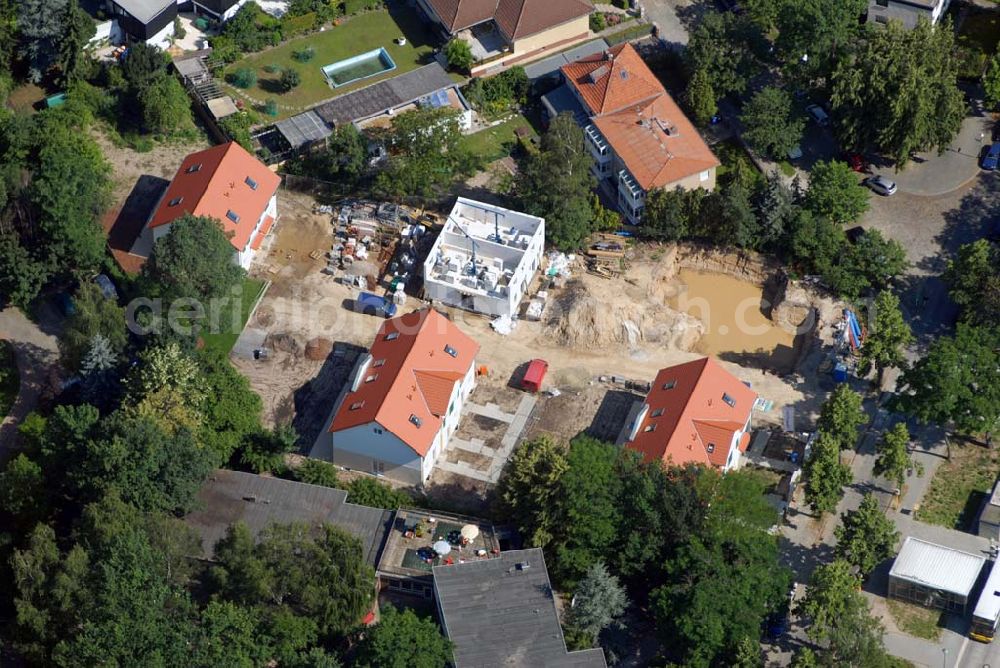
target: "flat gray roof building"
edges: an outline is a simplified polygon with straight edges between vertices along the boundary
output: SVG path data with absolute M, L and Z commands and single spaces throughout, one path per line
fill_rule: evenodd
M 573 652 L 567 652 L 541 548 L 503 552 L 495 559 L 435 567 L 432 572 L 440 619 L 446 634 L 454 644 L 454 665 L 458 668 L 512 667 L 581 668 L 602 668 L 606 666 L 603 650 L 599 648 Z
M 889 596 L 928 607 L 963 612 L 968 604 L 970 595 L 978 579 L 986 559 L 982 556 L 972 554 L 908 536 L 898 554 L 889 573 Z
M 220 470 L 214 472 L 198 493 L 197 498 L 201 508 L 189 514 L 184 520 L 200 534 L 204 559 L 213 558 L 215 544 L 224 537 L 228 528 L 237 522 L 245 522 L 255 537 L 270 524 L 300 522 L 312 524 L 328 523 L 340 527 L 358 538 L 362 544 L 366 561 L 374 567 L 377 563 L 393 520 L 394 511 L 379 509 L 347 503 L 347 491 L 236 471 Z

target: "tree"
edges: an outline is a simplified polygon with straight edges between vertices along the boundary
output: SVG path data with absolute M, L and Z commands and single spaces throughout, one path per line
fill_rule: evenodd
M 737 647 L 732 668 L 759 668 L 763 665 L 761 657 L 761 648 L 758 640 L 750 636 L 745 636 L 739 643 Z
M 213 218 L 186 214 L 171 223 L 169 232 L 156 241 L 149 259 L 143 267 L 142 277 L 150 287 L 151 292 L 166 299 L 196 299 L 205 307 L 214 298 L 230 297 L 231 290 L 241 283 L 245 275 L 244 270 L 233 262 L 233 248 L 220 222 Z
M 825 433 L 842 449 L 850 449 L 854 447 L 857 439 L 857 429 L 867 421 L 867 416 L 863 409 L 861 395 L 855 392 L 846 384 L 839 384 L 821 408 L 821 413 L 817 422 L 817 431 Z
M 843 487 L 852 481 L 851 469 L 840 461 L 840 444 L 828 433 L 820 431 L 818 438 L 814 441 L 811 455 L 804 464 L 803 469 L 806 499 L 814 511 L 821 514 L 834 511 L 843 494 Z
M 835 533 L 837 538 L 836 557 L 844 560 L 857 568 L 862 577 L 867 577 L 880 563 L 893 556 L 900 535 L 894 524 L 882 511 L 875 496 L 869 493 L 865 495 L 858 509 L 848 511 L 841 516 L 841 525 L 836 528 Z
M 125 407 L 153 420 L 169 432 L 181 426 L 193 432 L 200 426 L 202 417 L 201 409 L 205 398 L 205 381 L 195 361 L 190 357 L 174 342 L 148 348 L 140 354 L 138 362 L 129 373 L 125 381 L 126 390 Z
M 58 61 L 61 85 L 67 86 L 80 79 L 89 71 L 91 62 L 89 55 L 85 53 L 85 48 L 96 33 L 96 28 L 94 22 L 88 14 L 80 8 L 76 0 L 71 0 L 66 3 L 63 22 L 64 27 L 60 36 Z
M 564 449 L 546 435 L 523 443 L 514 451 L 497 484 L 496 496 L 499 515 L 514 524 L 524 537 L 528 546 L 547 547 L 555 534 L 558 520 L 556 508 L 559 481 L 568 468 Z
M 968 434 L 981 434 L 995 430 L 1000 420 L 1000 376 L 995 372 L 1000 366 L 1000 340 L 995 331 L 985 327 L 973 327 L 959 323 L 953 336 L 942 336 L 932 343 L 927 353 L 902 375 L 899 385 L 901 389 L 901 404 L 907 411 L 925 423 L 931 421 L 946 425 L 951 422 L 957 431 Z
M 238 373 L 223 353 L 215 351 L 202 351 L 198 356 L 197 363 L 203 379 L 204 399 L 201 403 L 202 428 L 199 432 L 199 440 L 215 453 L 219 462 L 228 462 L 232 456 L 249 437 L 261 431 L 260 419 L 262 403 L 260 398 L 251 388 L 245 375 Z
M 282 71 L 279 81 L 280 86 L 283 91 L 289 92 L 298 86 L 301 82 L 301 75 L 297 69 L 290 67 L 286 67 Z
M 398 610 L 392 604 L 381 607 L 379 623 L 367 630 L 359 645 L 356 665 L 362 668 L 436 668 L 452 662 L 452 643 L 442 635 L 436 623 L 429 617 L 419 617 L 410 609 Z
M 293 472 L 296 480 L 303 483 L 333 488 L 340 488 L 336 467 L 331 463 L 316 459 L 308 458 L 299 465 Z M 354 498 L 350 501 L 355 502 Z
M 212 601 L 202 611 L 197 633 L 191 644 L 190 665 L 201 666 L 236 666 L 249 668 L 253 666 L 266 665 L 271 657 L 266 642 L 266 637 L 259 637 L 258 630 L 261 623 L 259 612 L 255 609 L 239 606 L 229 602 Z
M 850 563 L 840 558 L 831 563 L 819 566 L 811 576 L 806 595 L 800 603 L 798 612 L 810 620 L 810 637 L 822 641 L 827 641 L 839 621 L 854 613 L 859 605 L 865 605 L 858 590 L 860 586 L 859 578 L 854 574 Z
M 139 103 L 142 109 L 142 125 L 148 130 L 155 133 L 168 134 L 191 124 L 191 114 L 190 99 L 180 82 L 175 77 L 162 72 L 139 94 Z
M 706 71 L 700 69 L 695 71 L 688 83 L 685 93 L 685 101 L 696 124 L 701 127 L 706 127 L 717 112 L 717 99 L 709 75 Z
M 586 574 L 577 587 L 568 617 L 571 624 L 591 637 L 596 638 L 602 630 L 613 624 L 624 613 L 628 603 L 626 592 L 616 576 L 610 574 L 603 562 L 597 561 L 588 568 Z
M 622 218 L 621 214 L 614 210 L 603 206 L 599 196 L 596 192 L 592 192 L 590 196 L 590 202 L 595 229 L 599 231 L 612 232 L 617 231 L 620 227 L 622 222 Z
M 966 111 L 963 93 L 957 88 L 957 64 L 954 32 L 948 20 L 935 27 L 923 19 L 912 29 L 907 29 L 899 22 L 891 22 L 883 29 L 867 31 L 856 46 L 854 56 L 839 59 L 833 71 L 831 101 L 834 123 L 841 142 L 854 149 L 874 149 L 894 159 L 899 167 L 906 164 L 913 153 L 932 149 L 945 150 L 957 133 Z
M 759 224 L 750 201 L 750 194 L 741 184 L 733 183 L 711 193 L 705 197 L 702 206 L 697 235 L 720 245 L 754 248 L 760 243 Z
M 0 234 L 0 301 L 5 300 L 22 309 L 26 309 L 48 279 L 48 272 L 43 264 L 33 259 L 31 255 L 13 234 Z
M 247 67 L 243 67 L 235 70 L 227 76 L 227 80 L 233 85 L 242 89 L 247 89 L 253 87 L 257 82 L 257 75 L 254 69 Z
M 297 523 L 271 525 L 263 530 L 255 541 L 246 525 L 239 523 L 230 528 L 226 535 L 215 547 L 215 562 L 210 575 L 212 588 L 221 599 L 272 610 L 286 609 L 298 616 L 312 618 L 321 634 L 339 637 L 356 625 L 374 599 L 375 572 L 364 560 L 361 541 L 339 528 L 328 524 L 317 528 Z
M 0 477 L 0 512 L 13 518 L 14 527 L 25 532 L 44 519 L 48 511 L 47 491 L 41 466 L 21 452 L 8 462 Z
M 702 72 L 715 94 L 720 97 L 731 94 L 744 92 L 748 82 L 759 66 L 754 52 L 758 49 L 759 34 L 746 18 L 731 12 L 724 13 L 708 12 L 692 33 L 685 52 L 691 72 Z
M 78 371 L 83 357 L 89 350 L 95 336 L 101 335 L 107 342 L 115 355 L 121 354 L 127 343 L 127 332 L 125 320 L 125 309 L 118 306 L 114 299 L 107 298 L 96 283 L 86 282 L 81 285 L 74 297 L 75 311 L 70 317 L 59 341 L 63 362 L 70 371 Z
M 780 88 L 766 87 L 755 94 L 746 104 L 739 119 L 745 127 L 744 139 L 757 151 L 773 159 L 782 159 L 800 142 L 805 125 L 804 118 L 794 110 L 791 95 Z
M 347 484 L 348 498 L 351 503 L 372 507 L 393 510 L 412 505 L 413 499 L 405 491 L 391 487 L 371 477 L 363 476 L 355 479 Z
M 923 466 L 914 460 L 909 451 L 910 437 L 906 424 L 900 421 L 890 431 L 886 432 L 876 445 L 876 458 L 873 469 L 874 475 L 883 476 L 895 483 L 898 488 L 902 488 L 907 476 L 915 470 L 919 476 L 923 474 Z
M 165 54 L 156 46 L 143 42 L 138 42 L 130 47 L 128 57 L 122 60 L 120 67 L 122 76 L 128 87 L 129 94 L 133 100 L 137 100 L 144 90 L 166 71 L 167 60 Z
M 576 249 L 593 230 L 592 217 L 589 196 L 595 180 L 590 170 L 592 159 L 584 144 L 583 132 L 570 114 L 561 114 L 552 121 L 542 138 L 539 152 L 527 158 L 515 178 L 514 194 L 520 209 L 530 214 L 545 217 L 547 241 L 561 250 Z
M 390 154 L 388 164 L 378 175 L 375 182 L 376 191 L 390 197 L 435 197 L 462 175 L 470 172 L 476 159 L 463 144 L 457 111 L 449 108 L 433 108 L 427 107 L 405 112 L 394 118 L 391 130 L 385 133 L 373 135 L 376 140 L 388 148 Z
M 666 241 L 674 241 L 686 238 L 697 229 L 701 215 L 701 207 L 707 193 L 702 189 L 686 190 L 679 187 L 674 190 L 655 189 L 647 195 L 640 231 L 643 236 L 652 239 Z
M 986 239 L 980 239 L 971 243 L 960 246 L 956 259 L 950 260 L 943 277 L 950 289 L 949 293 L 952 299 L 961 309 L 961 317 L 964 322 L 989 326 L 1000 326 L 1000 247 Z
M 445 45 L 444 52 L 449 66 L 454 69 L 465 72 L 469 72 L 474 62 L 474 57 L 470 45 L 464 40 L 458 37 L 454 37 Z
M 808 272 L 821 274 L 825 277 L 842 256 L 847 242 L 845 233 L 841 227 L 831 222 L 827 218 L 815 215 L 806 208 L 800 207 L 790 219 L 790 249 L 792 257 Z
M 883 290 L 893 278 L 904 272 L 909 265 L 905 251 L 899 242 L 894 239 L 886 239 L 877 229 L 868 229 L 850 248 L 842 263 L 845 273 L 857 279 L 854 289 L 841 289 L 842 294 L 849 297 L 856 297 L 865 288 Z
M 280 425 L 272 431 L 262 431 L 250 437 L 244 445 L 240 458 L 241 463 L 256 473 L 281 472 L 285 467 L 284 459 L 285 455 L 295 450 L 298 435 L 290 425 Z
M 871 322 L 867 337 L 862 347 L 858 370 L 861 375 L 866 375 L 874 367 L 880 380 L 885 369 L 889 367 L 903 367 L 906 363 L 904 349 L 913 342 L 913 335 L 899 308 L 899 299 L 895 294 L 887 290 L 883 290 L 877 296 L 871 308 Z
M 17 30 L 20 36 L 25 59 L 29 66 L 28 78 L 33 82 L 39 82 L 56 58 L 63 33 L 66 28 L 65 21 L 70 0 L 21 0 L 16 4 L 17 8 L 16 22 Z
M 606 553 L 615 539 L 621 511 L 618 502 L 620 483 L 615 467 L 618 452 L 614 446 L 585 436 L 578 436 L 571 444 L 566 458 L 567 468 L 560 477 L 555 497 L 558 501 L 558 527 L 551 545 L 552 553 L 556 556 L 554 571 L 564 585 L 572 586 L 584 576 L 591 565 Z
M 785 74 L 801 84 L 805 84 L 828 77 L 834 65 L 840 62 L 854 48 L 860 33 L 860 18 L 867 9 L 867 0 L 843 0 L 839 2 L 829 2 L 825 0 L 803 0 L 795 2 L 783 2 L 775 17 L 775 23 L 778 29 L 776 48 L 788 63 L 784 68 Z
M 1000 103 L 1000 54 L 994 54 L 990 59 L 982 79 L 982 83 L 985 93 L 985 100 L 988 107 L 995 110 Z
M 835 223 L 842 224 L 856 222 L 869 208 L 869 194 L 859 183 L 857 176 L 846 162 L 832 160 L 817 162 L 810 173 L 809 184 L 805 198 L 805 204 L 815 215 L 827 217 Z

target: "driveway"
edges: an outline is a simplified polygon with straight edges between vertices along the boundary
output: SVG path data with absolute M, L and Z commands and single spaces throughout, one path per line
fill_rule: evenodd
M 642 8 L 643 16 L 657 27 L 659 38 L 669 47 L 681 49 L 687 45 L 689 38 L 689 32 L 705 13 L 716 8 L 711 0 L 638 0 L 638 5 Z
M 20 374 L 19 393 L 9 413 L 0 425 L 0 463 L 5 462 L 17 448 L 18 437 L 17 428 L 26 416 L 36 408 L 41 393 L 52 371 L 58 363 L 59 357 L 57 342 L 57 317 L 42 315 L 42 327 L 27 318 L 20 310 L 10 307 L 0 312 L 0 337 L 11 342 Z

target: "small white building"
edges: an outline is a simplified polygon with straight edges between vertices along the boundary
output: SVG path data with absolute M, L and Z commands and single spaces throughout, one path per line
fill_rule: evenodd
M 927 607 L 965 614 L 973 590 L 986 561 L 984 557 L 908 536 L 895 559 L 889 574 L 888 597 L 918 604 Z
M 869 0 L 869 7 L 867 21 L 885 25 L 891 20 L 900 21 L 907 29 L 915 27 L 921 16 L 933 24 L 937 23 L 943 16 L 947 10 L 951 0 Z
M 437 311 L 426 308 L 385 321 L 379 329 L 369 353 L 361 357 L 352 374 L 349 387 L 341 396 L 329 428 L 332 462 L 342 467 L 386 477 L 405 484 L 420 485 L 428 479 L 438 458 L 458 426 L 464 404 L 475 386 L 475 359 L 480 346 Z M 312 456 L 323 456 L 318 450 Z
M 441 233 L 432 248 L 424 265 L 425 295 L 428 299 L 490 316 L 516 315 L 521 301 L 541 263 L 544 247 L 544 219 L 496 206 L 459 197 L 454 206 Z

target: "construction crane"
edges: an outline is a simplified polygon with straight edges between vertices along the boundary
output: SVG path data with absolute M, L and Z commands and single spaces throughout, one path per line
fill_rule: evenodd
M 477 245 L 475 239 L 461 226 L 457 220 L 449 216 L 449 218 L 462 233 L 470 241 L 471 249 L 471 261 L 466 271 L 467 275 L 474 276 L 477 274 L 476 267 L 476 253 Z

